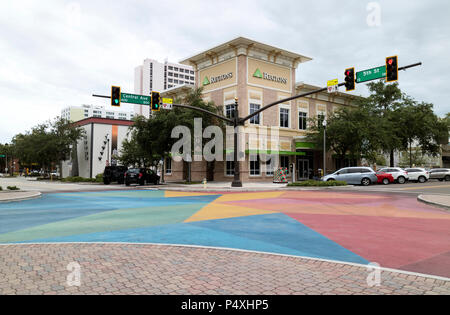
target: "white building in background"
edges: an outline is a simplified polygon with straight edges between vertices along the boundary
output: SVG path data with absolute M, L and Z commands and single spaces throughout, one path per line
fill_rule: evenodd
M 134 111 L 120 111 L 108 109 L 102 106 L 83 105 L 81 106 L 72 106 L 65 108 L 61 111 L 61 117 L 68 120 L 72 122 L 76 122 L 90 117 L 101 118 L 113 119 L 120 120 L 132 120 L 134 117 Z
M 195 81 L 194 70 L 191 66 L 167 62 L 161 63 L 152 59 L 145 59 L 142 65 L 136 67 L 135 69 L 134 90 L 135 94 L 144 95 L 150 95 L 152 91 L 162 92 L 169 89 L 185 84 L 194 85 Z M 149 106 L 135 105 L 134 113 L 142 115 L 148 118 L 149 116 Z

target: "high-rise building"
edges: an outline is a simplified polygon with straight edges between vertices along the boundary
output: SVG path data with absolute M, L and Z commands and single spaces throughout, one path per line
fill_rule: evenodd
M 61 111 L 61 117 L 70 121 L 73 122 L 79 121 L 88 118 L 92 117 L 97 118 L 103 118 L 121 120 L 132 120 L 134 117 L 134 113 L 131 111 L 120 111 L 107 109 L 103 106 L 84 105 L 80 106 L 72 106 L 65 108 Z
M 144 95 L 150 95 L 152 91 L 162 92 L 169 89 L 185 84 L 194 86 L 195 82 L 194 70 L 191 66 L 167 62 L 161 63 L 152 59 L 145 59 L 143 65 L 137 66 L 135 69 L 135 73 L 134 90 L 135 94 Z M 135 105 L 134 113 L 149 117 L 149 107 L 147 106 Z

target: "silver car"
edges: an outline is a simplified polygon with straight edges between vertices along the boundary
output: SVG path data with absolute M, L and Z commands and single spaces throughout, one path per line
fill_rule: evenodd
M 367 167 L 346 167 L 348 168 L 343 168 L 330 175 L 327 175 L 321 178 L 322 181 L 330 181 L 334 180 L 347 182 L 349 184 L 361 185 L 366 186 L 377 183 L 378 179 L 375 172 L 371 168 Z
M 440 181 L 450 181 L 450 169 L 446 169 L 442 168 L 443 169 L 434 169 L 430 170 L 430 179 L 437 179 Z

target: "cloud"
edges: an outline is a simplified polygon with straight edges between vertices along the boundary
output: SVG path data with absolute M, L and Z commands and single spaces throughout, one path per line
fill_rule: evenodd
M 39 1 L 22 1 L 2 0 L 2 14 L 0 18 L 0 77 L 1 113 L 0 142 L 9 141 L 14 134 L 24 131 L 41 122 L 59 115 L 62 108 L 70 105 L 91 104 L 108 106 L 106 100 L 93 98 L 92 93 L 108 94 L 111 84 L 121 85 L 124 91 L 133 91 L 134 68 L 146 58 L 177 61 L 239 36 L 244 36 L 314 58 L 311 62 L 300 65 L 296 80 L 323 86 L 328 79 L 343 78 L 343 70 L 349 66 L 355 66 L 358 71 L 384 64 L 385 57 L 398 53 L 400 65 L 422 61 L 423 66 L 400 73 L 400 86 L 403 91 L 419 100 L 434 103 L 436 112 L 441 115 L 450 111 L 450 91 L 447 87 L 449 66 L 446 61 L 450 53 L 450 23 L 446 16 L 450 9 L 449 1 L 378 1 L 381 9 L 380 27 L 367 26 L 367 4 L 372 1 L 348 0 L 344 2 L 329 1 L 275 1 L 271 0 L 189 1 Z M 364 85 L 358 85 L 356 93 L 368 94 Z

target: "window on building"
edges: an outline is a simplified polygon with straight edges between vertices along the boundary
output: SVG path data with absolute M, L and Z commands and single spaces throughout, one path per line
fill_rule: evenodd
M 289 174 L 289 156 L 280 156 L 280 167 L 282 168 L 286 168 L 287 170 L 287 174 Z
M 261 108 L 262 107 L 258 104 L 252 104 L 252 103 L 248 106 L 250 106 L 249 111 L 250 109 L 250 114 L 252 114 Z M 260 124 L 260 114 L 259 114 L 255 116 L 251 118 L 250 119 L 250 123 L 253 124 Z
M 250 175 L 253 176 L 259 176 L 260 174 L 260 160 L 259 155 L 251 155 L 250 158 Z
M 169 83 L 173 83 L 173 79 L 170 79 L 169 77 L 168 81 Z
M 172 66 L 168 66 L 169 71 L 170 70 L 173 70 L 173 67 Z
M 174 80 L 174 83 L 177 84 L 178 84 L 179 81 L 178 80 Z
M 174 77 L 178 78 L 180 76 L 176 73 L 174 73 Z
M 234 176 L 234 161 L 226 161 L 226 175 L 229 176 Z
M 184 73 L 184 69 L 182 68 L 180 68 L 180 72 L 183 73 Z
M 168 88 L 172 88 L 174 86 L 169 84 L 168 87 Z
M 299 115 L 299 129 L 302 130 L 306 130 L 307 128 L 307 113 L 305 112 L 301 112 L 300 110 Z
M 184 75 L 180 74 L 179 77 L 179 78 L 183 78 L 184 80 Z
M 231 105 L 226 105 L 225 108 L 225 114 L 227 118 L 233 118 L 234 104 L 229 104 Z
M 179 84 L 184 84 L 184 81 L 181 80 L 180 79 Z
M 174 71 L 179 71 L 179 68 L 176 67 L 175 66 Z
M 190 74 L 194 74 L 194 71 L 190 71 Z
M 171 174 L 172 172 L 172 159 L 170 158 L 166 158 L 165 163 L 166 164 L 165 167 L 165 174 Z
M 192 75 L 190 78 L 191 81 L 194 81 L 194 77 Z
M 289 109 L 285 108 L 280 108 L 280 127 L 290 128 L 289 127 Z

